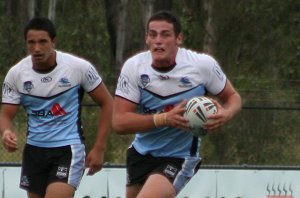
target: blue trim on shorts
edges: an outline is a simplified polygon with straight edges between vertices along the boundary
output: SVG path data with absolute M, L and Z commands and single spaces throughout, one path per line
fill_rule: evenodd
M 179 193 L 190 180 L 197 172 L 199 168 L 201 161 L 202 160 L 196 157 L 189 157 L 187 158 L 186 158 L 182 166 L 182 168 L 177 175 L 173 183 L 173 185 L 175 189 L 177 194 Z

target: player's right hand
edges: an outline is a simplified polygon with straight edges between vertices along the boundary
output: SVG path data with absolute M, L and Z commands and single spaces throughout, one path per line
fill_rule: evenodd
M 189 124 L 187 119 L 183 117 L 184 112 L 186 111 L 185 106 L 187 102 L 187 100 L 184 100 L 181 102 L 171 110 L 165 113 L 167 113 L 166 120 L 167 118 L 167 124 L 170 126 L 180 128 L 184 130 L 188 130 L 189 128 Z
M 15 133 L 9 130 L 5 130 L 2 135 L 2 141 L 5 149 L 9 152 L 15 152 L 18 148 L 17 141 L 17 137 Z

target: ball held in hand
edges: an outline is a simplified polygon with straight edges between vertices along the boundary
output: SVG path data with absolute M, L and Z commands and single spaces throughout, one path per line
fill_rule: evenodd
M 208 120 L 208 116 L 217 113 L 217 108 L 215 104 L 207 97 L 203 96 L 198 96 L 200 97 L 195 97 L 189 100 L 186 105 L 186 112 L 184 113 L 184 117 L 189 120 L 190 128 L 193 135 L 197 136 L 201 136 L 205 135 L 205 131 L 203 128 L 204 123 Z

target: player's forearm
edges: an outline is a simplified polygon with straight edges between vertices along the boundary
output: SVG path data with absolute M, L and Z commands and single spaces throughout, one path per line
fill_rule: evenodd
M 110 130 L 108 129 L 103 129 L 102 127 L 99 129 L 98 130 L 95 142 L 93 147 L 99 151 L 103 151 L 103 153 L 106 149 L 107 142 L 110 132 Z
M 19 105 L 2 104 L 2 108 L 0 112 L 0 133 L 2 134 L 3 131 L 8 130 L 14 131 L 13 121 L 17 113 L 19 106 Z
M 99 116 L 97 136 L 94 144 L 94 148 L 101 151 L 105 151 L 107 143 L 108 138 L 110 133 L 112 129 L 112 123 L 111 125 L 112 115 L 111 108 L 107 107 L 101 109 L 101 115 Z
M 1 137 L 5 131 L 14 131 L 14 129 L 11 121 L 5 117 L 2 117 L 1 115 L 0 122 L 0 131 Z
M 117 133 L 122 135 L 123 134 L 134 134 L 134 133 L 147 131 L 152 129 L 155 128 L 154 122 L 153 119 L 153 115 L 142 115 L 135 113 L 131 112 L 127 112 L 127 113 L 120 114 L 115 116 L 113 122 L 113 126 Z
M 234 94 L 232 94 L 224 105 L 224 107 L 229 113 L 229 120 L 231 119 L 241 111 L 242 105 L 242 100 L 240 96 L 236 91 Z

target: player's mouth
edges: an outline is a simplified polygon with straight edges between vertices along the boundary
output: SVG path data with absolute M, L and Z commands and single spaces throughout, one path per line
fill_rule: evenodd
M 157 53 L 161 52 L 164 52 L 166 50 L 163 48 L 157 47 L 152 50 L 155 52 L 159 52 Z
M 42 61 L 44 56 L 42 55 L 44 54 L 33 54 L 32 56 L 33 60 L 38 62 Z
M 165 49 L 163 48 L 158 47 L 154 48 L 152 52 L 156 55 L 163 55 L 165 53 Z

